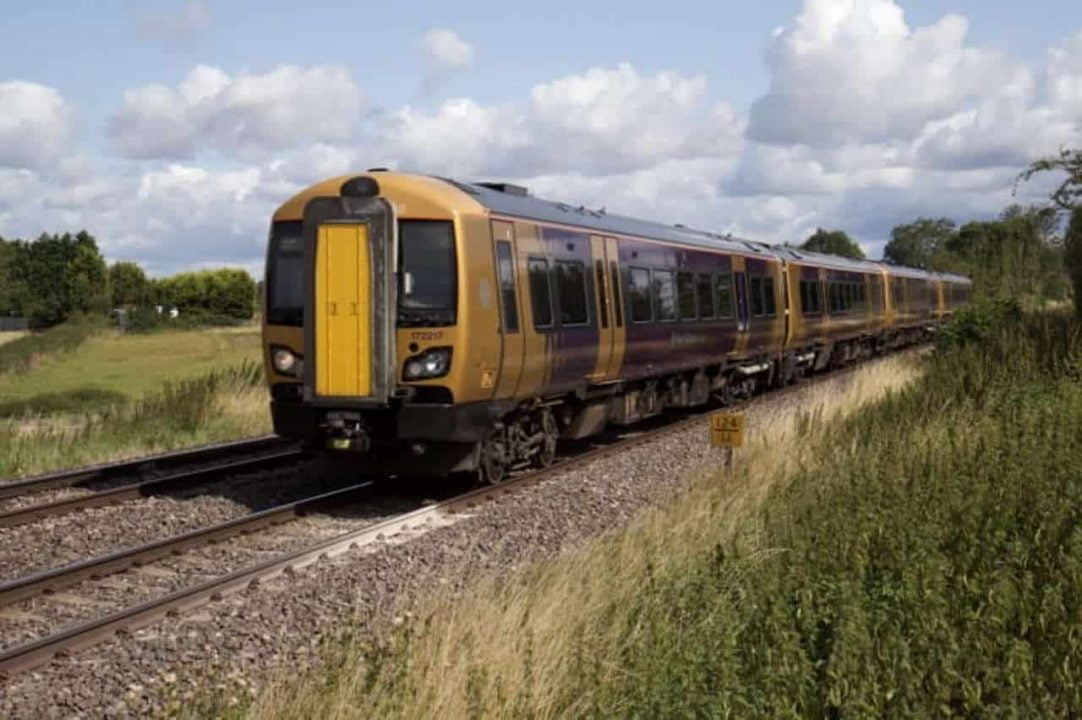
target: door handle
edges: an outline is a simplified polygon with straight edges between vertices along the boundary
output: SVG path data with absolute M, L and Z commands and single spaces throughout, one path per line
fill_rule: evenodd
M 337 314 L 337 302 L 328 302 L 328 314 L 333 316 Z
M 350 302 L 350 313 L 353 317 L 358 315 L 358 302 Z

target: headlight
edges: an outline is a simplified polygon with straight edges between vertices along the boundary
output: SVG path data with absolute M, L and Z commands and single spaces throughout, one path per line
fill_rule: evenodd
M 423 353 L 407 358 L 403 370 L 403 379 L 408 380 L 416 380 L 436 378 L 446 375 L 449 371 L 451 356 L 451 347 L 429 349 Z
M 303 363 L 302 359 L 287 348 L 281 347 L 272 347 L 271 352 L 272 365 L 277 372 L 284 375 L 299 377 L 303 371 Z

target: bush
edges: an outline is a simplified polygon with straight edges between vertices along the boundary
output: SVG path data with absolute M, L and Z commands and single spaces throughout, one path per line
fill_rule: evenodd
M 222 269 L 183 273 L 156 281 L 155 288 L 159 303 L 167 307 L 177 307 L 182 317 L 188 315 L 205 318 L 229 318 L 233 320 L 246 320 L 251 318 L 254 312 L 255 282 L 247 272 L 241 269 L 222 268 Z
M 937 339 L 939 348 L 945 348 L 988 340 L 993 334 L 999 332 L 1004 328 L 1016 325 L 1022 318 L 1022 308 L 1020 302 L 1013 298 L 1003 298 L 988 297 L 979 299 L 974 303 L 955 312 L 946 324 L 941 327 Z

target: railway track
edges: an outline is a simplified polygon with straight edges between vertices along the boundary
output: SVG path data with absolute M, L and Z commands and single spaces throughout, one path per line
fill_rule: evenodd
M 0 513 L 0 528 L 24 525 L 44 518 L 61 516 L 83 509 L 108 505 L 134 498 L 176 491 L 208 483 L 230 474 L 258 469 L 300 459 L 307 454 L 296 448 L 285 448 L 281 443 L 271 446 L 272 450 L 251 458 L 218 464 L 196 470 L 170 474 L 100 491 L 17 508 Z
M 138 477 L 175 468 L 216 460 L 223 457 L 262 453 L 296 444 L 273 434 L 253 438 L 192 448 L 72 469 L 23 478 L 0 479 L 0 500 L 12 499 L 52 489 L 83 486 L 121 478 Z
M 713 407 L 685 412 L 681 417 L 655 426 L 641 425 L 598 446 L 587 448 L 547 468 L 517 473 L 500 485 L 477 488 L 293 549 L 165 594 L 52 632 L 25 644 L 0 650 L 0 677 L 8 678 L 107 640 L 119 633 L 129 633 L 167 617 L 179 615 L 250 587 L 332 557 L 386 540 L 400 533 L 459 518 L 493 500 L 551 476 L 701 424 Z M 366 482 L 159 541 L 10 581 L 0 586 L 0 612 L 14 604 L 88 580 L 96 580 L 199 547 L 294 520 L 305 515 L 361 502 L 375 484 Z M 854 371 L 858 364 L 728 406 L 736 410 L 755 402 L 760 397 L 779 398 Z

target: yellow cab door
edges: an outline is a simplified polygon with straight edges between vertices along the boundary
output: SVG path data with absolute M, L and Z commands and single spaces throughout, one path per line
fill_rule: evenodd
M 514 397 L 517 392 L 522 373 L 525 353 L 525 344 L 520 300 L 518 296 L 516 278 L 517 270 L 514 225 L 510 222 L 492 221 L 493 253 L 500 308 L 500 322 L 501 356 L 499 375 L 495 394 L 496 398 Z
M 371 252 L 368 223 L 335 223 L 319 225 L 315 274 L 315 387 L 317 395 L 331 397 L 367 397 L 372 395 L 372 360 L 373 354 Z

